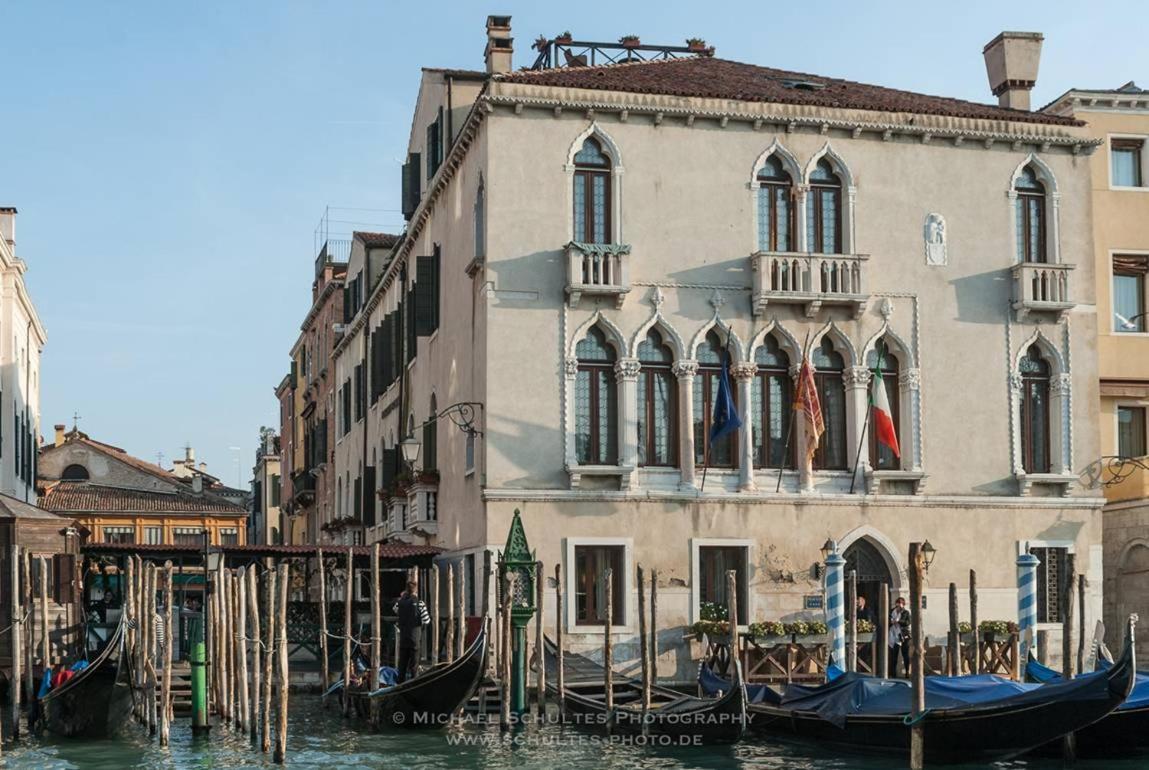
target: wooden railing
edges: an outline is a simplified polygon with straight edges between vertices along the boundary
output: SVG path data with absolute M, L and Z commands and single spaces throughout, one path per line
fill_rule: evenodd
M 739 652 L 744 679 L 748 684 L 824 683 L 831 644 L 827 636 L 813 636 L 770 639 L 741 638 Z M 993 640 L 979 639 L 976 649 L 981 658 L 980 672 L 994 674 L 1016 680 L 1021 678 L 1018 634 L 1013 633 Z M 718 675 L 729 676 L 731 661 L 730 642 L 728 638 L 708 638 L 703 659 Z M 863 634 L 857 647 L 858 672 L 873 675 L 878 654 L 876 634 Z M 940 645 L 927 648 L 925 658 L 927 675 L 944 675 L 945 647 Z M 974 648 L 973 644 L 963 644 L 961 649 L 962 673 L 973 673 Z

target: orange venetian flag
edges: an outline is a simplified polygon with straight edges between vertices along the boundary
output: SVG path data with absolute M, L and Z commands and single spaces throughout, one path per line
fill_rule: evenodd
M 796 394 L 793 406 L 794 410 L 800 413 L 807 449 L 807 463 L 811 462 L 818 446 L 825 429 L 821 406 L 814 378 L 814 370 L 808 358 L 804 358 L 799 375 Z

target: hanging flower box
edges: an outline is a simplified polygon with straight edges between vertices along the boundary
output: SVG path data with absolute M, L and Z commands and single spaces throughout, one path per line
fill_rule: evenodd
M 636 35 L 625 35 L 619 39 L 620 44 L 625 48 L 631 49 L 638 48 L 641 44 L 640 38 Z
M 565 31 L 560 34 L 556 36 L 553 42 L 557 44 L 563 45 L 567 45 L 571 43 L 573 39 L 571 34 L 569 31 Z

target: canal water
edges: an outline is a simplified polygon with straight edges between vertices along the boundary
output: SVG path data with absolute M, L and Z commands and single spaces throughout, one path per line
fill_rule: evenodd
M 317 696 L 294 696 L 291 701 L 287 767 L 338 770 L 345 768 L 491 768 L 495 770 L 611 770 L 668 768 L 796 770 L 891 770 L 906 766 L 898 761 L 823 752 L 813 747 L 770 744 L 756 738 L 732 746 L 679 748 L 641 746 L 622 740 L 607 744 L 605 737 L 553 726 L 527 728 L 508 739 L 492 724 L 455 727 L 445 732 L 360 732 L 334 708 L 322 709 Z M 76 741 L 50 737 L 24 738 L 17 744 L 6 744 L 0 768 L 119 770 L 146 768 L 213 769 L 278 767 L 241 734 L 218 726 L 209 740 L 192 740 L 187 719 L 173 723 L 171 746 L 163 749 L 133 725 L 123 738 L 103 741 Z M 1119 762 L 1077 762 L 1076 770 L 1131 770 L 1148 766 L 1144 759 Z M 1060 761 L 1024 759 L 995 765 L 1000 768 L 1042 770 L 1062 767 Z

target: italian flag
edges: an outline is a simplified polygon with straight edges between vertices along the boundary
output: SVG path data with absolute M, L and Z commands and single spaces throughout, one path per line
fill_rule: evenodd
M 884 381 L 880 369 L 873 372 L 871 380 L 871 394 L 872 420 L 877 440 L 891 450 L 896 458 L 900 458 L 900 450 Z

